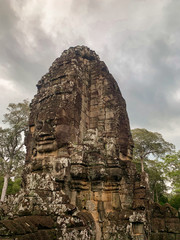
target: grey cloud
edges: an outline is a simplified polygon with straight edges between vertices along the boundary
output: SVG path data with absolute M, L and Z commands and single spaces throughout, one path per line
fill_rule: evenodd
M 171 0 L 164 10 L 165 10 L 166 17 L 164 21 L 164 27 L 170 32 L 168 33 L 173 33 L 173 34 L 178 30 L 179 32 L 180 28 L 179 17 L 180 1 L 178 0 Z
M 110 71 L 118 82 L 122 93 L 126 101 L 129 115 L 132 127 L 144 127 L 148 129 L 166 128 L 170 127 L 171 123 L 178 120 L 180 117 L 179 102 L 172 97 L 174 91 L 180 88 L 179 77 L 180 70 L 177 62 L 180 55 L 179 34 L 180 36 L 179 10 L 180 4 L 179 0 L 164 1 L 159 8 L 160 14 L 153 15 L 153 10 L 158 10 L 152 4 L 149 10 L 149 1 L 135 0 L 133 2 L 128 0 L 105 0 L 71 1 L 69 10 L 60 17 L 60 14 L 63 9 L 59 9 L 59 15 L 55 16 L 53 12 L 48 12 L 55 19 L 52 26 L 52 32 L 46 31 L 46 26 L 42 26 L 43 1 L 39 1 L 40 10 L 30 17 L 23 23 L 18 11 L 15 11 L 11 6 L 11 0 L 4 1 L 0 0 L 2 6 L 0 10 L 0 25 L 1 29 L 0 42 L 0 63 L 7 71 L 6 77 L 14 82 L 28 93 L 34 93 L 36 90 L 35 85 L 42 75 L 46 73 L 53 60 L 60 55 L 63 50 L 76 45 L 87 45 L 97 52 L 102 60 L 106 63 Z M 27 41 L 28 37 L 33 37 L 34 45 Z M 16 1 L 23 7 L 27 1 Z M 24 24 L 26 26 L 25 30 L 18 27 Z
M 172 119 L 179 119 L 180 114 L 179 103 L 172 99 L 172 94 L 179 86 L 179 69 L 175 69 L 175 64 L 167 62 L 169 58 L 176 59 L 180 52 L 179 49 L 179 45 L 175 44 L 178 38 L 174 39 L 175 43 L 173 45 L 169 40 L 172 35 L 177 37 L 177 30 L 179 26 L 178 20 L 172 23 L 177 25 L 172 32 L 171 25 L 164 25 L 164 21 L 158 24 L 161 26 L 157 35 L 156 26 L 153 26 L 149 29 L 145 29 L 144 31 L 140 31 L 131 29 L 124 32 L 123 33 L 123 37 L 120 36 L 122 32 L 117 33 L 112 35 L 112 44 L 114 48 L 111 45 L 108 53 L 112 56 L 107 56 L 113 59 L 112 63 L 109 64 L 114 76 L 119 80 L 119 84 L 121 87 L 122 92 L 127 102 L 129 114 L 132 125 L 142 127 L 140 126 L 153 128 L 157 124 L 164 124 L 168 128 Z M 170 14 L 165 11 L 163 20 L 168 18 L 169 14 L 175 18 L 179 15 Z M 136 71 L 140 68 L 140 72 Z
M 30 73 L 29 68 L 35 69 L 35 64 L 33 64 L 33 61 L 26 56 L 26 49 L 24 49 L 23 40 L 24 37 L 17 27 L 17 24 L 19 20 L 17 16 L 15 18 L 15 12 L 11 9 L 10 5 L 8 8 L 2 9 L 4 17 L 3 22 L 7 22 L 9 27 L 5 26 L 5 28 L 1 29 L 0 48 L 0 53 L 1 57 L 0 59 L 1 65 L 8 69 L 8 75 L 7 77 L 18 83 L 23 85 L 26 84 L 30 86 L 29 83 L 32 78 L 31 71 Z M 21 40 L 20 42 L 18 38 L 22 39 Z M 6 1 L 6 4 L 10 2 Z M 11 16 L 10 18 L 8 17 Z M 8 19 L 7 21 L 5 20 Z M 22 40 L 22 45 L 21 43 Z
M 17 20 L 17 17 L 12 8 L 11 9 L 11 5 L 9 1 L 6 1 L 0 0 L 0 6 L 1 4 L 0 13 L 0 22 L 1 36 L 1 38 L 4 33 L 5 35 L 7 31 L 12 30 L 14 22 L 18 21 Z
M 3 27 L 1 28 L 0 47 L 0 56 L 1 54 L 0 63 L 1 65 L 6 72 L 5 74 L 5 79 L 10 80 L 15 83 L 16 88 L 27 94 L 28 98 L 31 94 L 31 98 L 36 92 L 36 85 L 38 80 L 45 74 L 52 63 L 61 53 L 64 49 L 68 48 L 72 45 L 77 45 L 81 42 L 83 43 L 85 42 L 83 37 L 72 32 L 71 31 L 71 36 L 64 34 L 65 29 L 62 28 L 62 23 L 64 27 L 68 27 L 68 22 L 66 19 L 62 19 L 62 22 L 58 23 L 60 27 L 60 30 L 57 35 L 56 39 L 52 39 L 51 34 L 46 33 L 42 27 L 41 22 L 41 12 L 38 14 L 33 16 L 26 22 L 22 22 L 22 19 L 20 17 L 20 12 L 15 12 L 11 5 L 11 1 L 8 0 L 2 3 L 2 8 L 0 8 L 1 24 Z M 34 44 L 30 45 L 27 41 L 28 36 L 32 36 L 34 40 Z M 27 33 L 22 28 L 21 30 L 21 25 L 25 24 L 28 25 Z M 8 96 L 8 92 L 2 94 L 7 97 Z M 26 3 L 21 3 L 21 7 Z M 1 101 L 1 106 L 5 105 Z M 70 38 L 69 43 L 67 38 Z M 64 25 L 66 21 L 67 26 Z

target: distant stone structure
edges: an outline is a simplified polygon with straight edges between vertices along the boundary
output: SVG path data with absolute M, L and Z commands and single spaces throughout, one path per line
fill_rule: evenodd
M 104 63 L 99 58 L 95 52 L 86 47 L 77 46 L 62 53 L 61 57 L 56 59 L 48 71 L 37 84 L 38 92 L 31 104 L 31 111 L 29 123 L 29 132 L 26 138 L 27 154 L 25 168 L 23 174 L 23 189 L 16 198 L 9 198 L 7 204 L 1 205 L 0 239 L 35 240 L 69 240 L 73 239 L 88 240 L 128 240 L 132 239 L 137 240 L 178 240 L 179 224 L 177 213 L 171 206 L 167 205 L 162 207 L 152 202 L 150 197 L 148 183 L 146 174 L 138 175 L 132 160 L 133 143 L 125 103 L 117 84 Z

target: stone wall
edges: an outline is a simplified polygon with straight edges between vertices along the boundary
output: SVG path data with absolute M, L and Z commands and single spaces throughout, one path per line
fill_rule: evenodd
M 177 211 L 168 204 L 166 204 L 163 206 L 162 206 L 158 204 L 154 204 L 152 214 L 152 227 L 151 240 L 160 240 L 158 239 L 165 240 L 176 240 L 180 239 L 180 226 L 179 219 Z

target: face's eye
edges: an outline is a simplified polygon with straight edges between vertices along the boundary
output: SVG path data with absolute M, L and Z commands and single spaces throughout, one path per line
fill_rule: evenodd
M 43 123 L 42 122 L 38 122 L 36 126 L 36 128 L 38 131 L 42 129 L 43 125 Z
M 56 123 L 55 123 L 54 119 L 48 119 L 44 122 L 47 123 L 49 126 L 54 127 L 55 127 Z
M 45 122 L 49 124 L 50 124 L 52 120 L 50 119 L 46 119 L 46 121 Z
M 53 119 L 46 119 L 45 122 L 46 123 L 50 125 L 52 125 L 53 121 Z

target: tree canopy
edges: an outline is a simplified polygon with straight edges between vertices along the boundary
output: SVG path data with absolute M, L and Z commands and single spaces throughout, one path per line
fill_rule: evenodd
M 179 152 L 169 155 L 169 154 L 164 157 L 163 160 L 163 166 L 164 172 L 167 178 L 171 183 L 173 193 L 177 193 L 180 194 L 180 151 L 177 151 Z
M 18 176 L 22 168 L 23 162 L 25 157 L 24 146 L 24 137 L 26 133 L 28 124 L 29 110 L 29 103 L 26 99 L 21 103 L 15 104 L 13 103 L 9 104 L 9 105 L 7 109 L 8 113 L 5 114 L 3 122 L 9 127 L 5 128 L 0 127 L 0 169 L 4 178 L 4 182 L 2 190 L 1 199 L 1 201 L 4 201 L 10 177 L 13 177 Z
M 170 143 L 165 141 L 160 133 L 154 132 L 149 131 L 145 129 L 143 129 L 137 128 L 132 130 L 132 134 L 134 142 L 134 156 L 135 160 L 140 160 L 141 162 L 141 167 L 142 173 L 144 170 L 144 161 L 149 158 L 150 154 L 151 155 L 155 158 L 158 158 L 163 156 L 168 153 L 172 152 L 175 148 L 175 146 L 174 145 Z
M 132 134 L 134 142 L 134 161 L 136 164 L 138 172 L 142 171 L 148 172 L 149 176 L 150 187 L 153 197 L 154 201 L 158 202 L 163 204 L 168 201 L 168 197 L 174 199 L 174 202 L 176 202 L 176 208 L 177 206 L 177 197 L 172 196 L 168 195 L 169 186 L 166 184 L 171 182 L 175 193 L 179 190 L 180 183 L 179 182 L 179 174 L 180 172 L 179 167 L 180 161 L 179 163 L 180 152 L 175 153 L 175 146 L 172 144 L 164 140 L 161 134 L 156 132 L 152 132 L 145 129 L 141 129 L 137 128 L 132 130 Z

